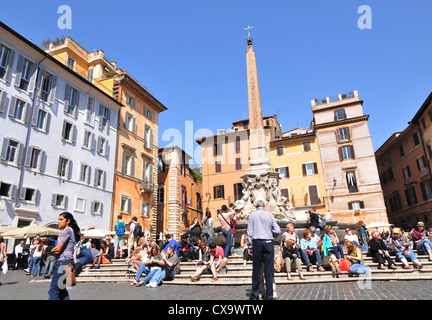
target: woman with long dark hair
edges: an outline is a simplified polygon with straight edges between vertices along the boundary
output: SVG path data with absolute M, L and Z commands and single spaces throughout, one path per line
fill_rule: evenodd
M 52 279 L 49 291 L 49 300 L 70 300 L 66 286 L 66 277 L 64 272 L 69 263 L 73 266 L 74 265 L 74 261 L 73 257 L 75 244 L 80 240 L 80 229 L 75 219 L 71 213 L 67 212 L 64 212 L 59 215 L 58 222 L 58 226 L 62 231 L 58 239 L 57 246 L 50 251 L 58 256 L 53 271 Z

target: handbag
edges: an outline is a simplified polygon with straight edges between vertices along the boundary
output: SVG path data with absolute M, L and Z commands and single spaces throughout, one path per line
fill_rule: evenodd
M 102 264 L 111 264 L 111 262 L 104 256 L 102 256 Z
M 275 254 L 274 263 L 274 268 L 276 272 L 280 272 L 284 263 L 283 261 L 282 254 L 283 253 L 278 253 L 280 254 Z
M 330 256 L 331 255 L 326 255 L 328 256 L 324 256 L 322 259 L 322 262 L 323 266 L 331 266 L 330 261 L 331 261 Z
M 339 269 L 342 271 L 350 271 L 350 259 L 346 257 L 344 258 L 342 258 L 339 263 Z
M 221 215 L 224 220 L 230 227 L 230 229 L 233 229 L 234 225 L 233 224 L 230 220 L 229 223 L 225 218 L 222 213 L 219 213 L 219 215 Z
M 67 286 L 69 283 L 71 286 L 75 286 L 76 284 L 76 274 L 74 266 L 70 263 L 68 263 L 68 264 L 64 270 L 64 272 L 66 275 L 66 282 Z

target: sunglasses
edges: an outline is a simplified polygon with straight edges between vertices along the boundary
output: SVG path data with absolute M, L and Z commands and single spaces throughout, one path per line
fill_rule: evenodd
M 344 231 L 348 232 L 352 230 L 351 229 L 347 229 Z

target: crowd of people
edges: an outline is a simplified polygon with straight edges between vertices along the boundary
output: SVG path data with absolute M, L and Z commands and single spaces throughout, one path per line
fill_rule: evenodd
M 217 281 L 219 273 L 225 273 L 229 255 L 234 254 L 235 212 L 232 207 L 223 205 L 217 215 L 226 244 L 222 247 L 214 241 L 215 231 L 213 218 L 208 208 L 202 222 L 196 217 L 190 226 L 188 231 L 181 235 L 178 243 L 170 233 L 160 247 L 150 236 L 145 236 L 136 218 L 132 219 L 129 239 L 124 239 L 125 225 L 120 214 L 115 225 L 115 233 L 102 240 L 84 238 L 71 214 L 65 213 L 59 217 L 59 228 L 63 230 L 59 238 L 35 236 L 27 247 L 28 254 L 24 254 L 25 241 L 21 240 L 15 247 L 12 268 L 17 269 L 26 264 L 26 274 L 32 277 L 52 278 L 52 283 L 58 280 L 56 275 L 59 265 L 73 264 L 75 277 L 80 274 L 86 266 L 90 269 L 99 269 L 101 264 L 110 264 L 113 259 L 124 257 L 129 267 L 129 271 L 135 274 L 134 280 L 130 285 L 156 288 L 165 280 L 172 280 L 180 271 L 180 261 L 194 261 L 197 269 L 190 278 L 192 282 L 197 282 L 202 274 L 212 274 L 212 281 Z M 417 255 L 427 255 L 432 262 L 432 229 L 426 230 L 423 222 L 419 222 L 414 229 L 406 230 L 396 227 L 389 232 L 368 231 L 363 221 L 359 221 L 355 228 L 345 228 L 344 245 L 340 242 L 337 234 L 331 225 L 327 225 L 312 208 L 308 213 L 309 226 L 303 232 L 301 237 L 296 234 L 294 223 L 287 223 L 285 232 L 280 235 L 279 254 L 274 254 L 274 268 L 264 270 L 262 265 L 259 271 L 255 271 L 255 263 L 251 248 L 251 234 L 263 232 L 260 225 L 256 226 L 249 220 L 248 231 L 241 236 L 240 247 L 243 251 L 243 268 L 249 260 L 254 262 L 254 271 L 263 274 L 274 273 L 277 261 L 282 261 L 288 280 L 293 280 L 292 271 L 296 270 L 300 279 L 306 280 L 305 272 L 324 271 L 331 268 L 332 277 L 339 277 L 343 258 L 348 260 L 349 275 L 369 274 L 370 270 L 364 263 L 365 255 L 371 256 L 381 270 L 387 265 L 389 269 L 396 269 L 395 260 L 401 262 L 403 269 L 424 268 Z M 68 297 L 63 288 L 58 288 L 52 285 L 49 294 L 50 298 Z M 0 238 L 0 259 L 7 259 L 4 241 Z M 268 235 L 262 250 L 268 245 L 272 247 L 275 239 Z M 276 239 L 279 235 L 274 229 L 280 228 L 273 223 L 270 229 Z

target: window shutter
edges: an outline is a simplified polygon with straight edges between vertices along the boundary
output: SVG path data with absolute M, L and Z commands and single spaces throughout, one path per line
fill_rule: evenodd
M 354 209 L 352 207 L 352 202 L 348 202 L 348 206 L 349 210 L 350 210 Z
M 152 128 L 150 128 L 149 133 L 149 148 L 152 149 L 153 147 L 153 132 Z
M 71 134 L 72 134 L 71 140 L 72 144 L 75 144 L 76 141 L 77 129 L 75 125 L 72 125 L 71 132 L 72 130 Z
M 38 164 L 38 168 L 39 170 L 44 171 L 45 164 L 46 158 L 46 153 L 45 151 L 41 151 L 39 158 Z
M 44 128 L 46 133 L 50 132 L 49 131 L 51 119 L 51 115 L 48 111 L 47 114 L 45 121 L 45 128 Z
M 363 209 L 364 209 L 364 201 L 360 201 L 360 208 Z
M 1 150 L 0 159 L 5 160 L 6 160 L 7 150 L 9 143 L 9 139 L 5 137 L 3 139 L 2 149 Z
M 17 196 L 17 187 L 16 185 L 12 185 L 11 190 L 9 194 L 9 196 L 12 198 L 10 199 L 15 199 Z
M 29 122 L 30 112 L 30 103 L 25 103 L 23 113 L 24 113 L 23 116 L 24 122 L 27 123 Z
M 13 118 L 15 109 L 16 107 L 17 98 L 14 96 L 12 96 L 10 101 L 9 110 L 8 114 L 9 118 Z
M 286 167 L 286 178 L 289 178 L 290 177 L 289 172 L 289 167 Z
M 213 191 L 214 197 L 212 198 L 217 199 L 217 190 L 216 186 L 213 187 Z
M 132 117 L 132 132 L 135 133 L 136 133 L 136 118 L 134 117 Z
M 67 113 L 68 109 L 69 102 L 70 96 L 71 86 L 70 88 L 69 84 L 66 84 L 65 94 L 64 103 L 64 112 Z
M 90 138 L 90 149 L 93 150 L 94 150 L 95 146 L 95 134 L 93 133 L 91 133 Z
M 37 126 L 37 122 L 39 113 L 39 109 L 36 109 L 34 113 L 33 114 L 31 122 L 31 126 L 35 127 Z
M 318 174 L 317 163 L 313 163 L 314 170 L 314 174 Z
M 307 172 L 306 170 L 306 166 L 307 165 L 303 164 L 302 165 L 303 176 L 306 176 Z
M 4 80 L 7 80 L 5 81 L 9 82 L 11 78 L 13 64 L 14 60 L 15 52 L 12 50 L 10 50 L 8 65 L 6 69 Z
M 46 71 L 44 67 L 42 65 L 39 70 L 40 74 L 40 76 L 37 82 L 36 86 L 38 89 L 37 98 L 39 99 L 41 98 L 42 88 L 43 83 L 44 79 L 46 76 Z
M 28 90 L 30 92 L 34 92 L 35 89 L 38 72 L 36 71 L 38 70 L 36 62 L 32 64 L 30 80 Z
M 95 202 L 93 199 L 91 202 L 91 212 L 93 212 L 94 214 L 95 210 Z
M 420 160 L 419 158 L 417 159 L 416 160 L 418 171 L 421 171 Z
M 132 155 L 131 157 L 131 170 L 130 175 L 133 176 L 134 176 L 135 168 L 135 159 Z
M 27 167 L 30 167 L 31 160 L 33 147 L 29 147 L 27 150 L 26 157 L 25 156 L 25 161 L 24 165 Z
M 48 101 L 50 104 L 54 103 L 54 102 L 56 95 L 56 85 L 57 77 L 53 75 L 51 78 L 51 85 L 49 94 Z
M 341 129 L 336 129 L 335 133 L 336 137 L 336 141 L 339 143 L 341 141 L 340 130 Z
M 355 156 L 354 149 L 353 145 L 350 145 L 351 158 L 354 159 L 355 159 Z
M 17 158 L 16 163 L 19 165 L 21 165 L 22 161 L 23 153 L 23 144 L 21 143 L 18 144 Z
M 350 140 L 351 140 L 350 129 L 349 127 L 346 127 L 347 135 L 347 139 Z
M 57 195 L 58 194 L 54 193 L 53 192 L 51 202 L 51 206 L 56 206 L 57 199 Z
M 20 191 L 19 199 L 22 200 L 24 200 L 25 199 L 26 191 L 27 188 L 23 187 L 22 187 Z
M 343 161 L 344 160 L 342 147 L 338 147 L 338 150 L 340 161 Z
M 106 156 L 108 153 L 108 140 L 105 140 L 103 151 L 104 152 L 104 156 Z
M 125 152 L 123 152 L 122 157 L 122 173 L 127 173 L 126 168 L 126 156 Z
M 22 76 L 22 72 L 24 61 L 24 57 L 21 55 L 19 55 L 16 71 L 15 78 L 14 86 L 17 87 L 20 85 L 21 80 Z
M 78 111 L 79 107 L 80 93 L 79 89 L 78 91 L 77 89 L 76 104 L 74 107 L 74 113 L 73 115 L 76 119 Z
M 0 113 L 3 113 L 5 109 L 6 103 L 6 99 L 7 95 L 6 91 L 0 91 Z

